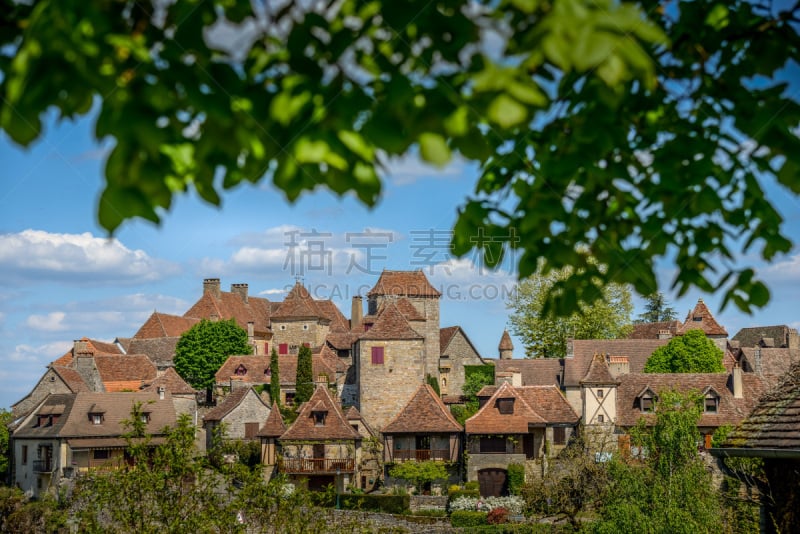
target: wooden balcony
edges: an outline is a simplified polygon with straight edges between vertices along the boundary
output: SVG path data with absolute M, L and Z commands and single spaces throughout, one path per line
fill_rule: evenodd
M 450 461 L 450 451 L 446 449 L 398 449 L 393 451 L 393 462 L 418 461 L 426 461 L 430 460 L 439 461 Z
M 279 462 L 279 470 L 284 473 L 293 474 L 315 474 L 324 473 L 328 474 L 343 473 L 351 473 L 355 471 L 355 460 L 352 458 L 334 459 L 328 458 L 281 458 Z
M 52 473 L 54 470 L 54 463 L 50 460 L 34 460 L 32 465 L 34 473 Z

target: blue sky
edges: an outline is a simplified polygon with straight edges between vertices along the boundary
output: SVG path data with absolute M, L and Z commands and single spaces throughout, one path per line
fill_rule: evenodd
M 461 325 L 483 356 L 496 357 L 498 341 L 509 317 L 504 298 L 515 281 L 507 270 L 488 274 L 475 267 L 469 258 L 449 259 L 445 243 L 459 205 L 475 185 L 476 168 L 457 162 L 442 170 L 428 167 L 411 158 L 391 162 L 382 199 L 374 209 L 367 209 L 351 198 L 340 199 L 324 190 L 307 195 L 290 207 L 282 195 L 268 185 L 241 187 L 225 195 L 222 209 L 208 206 L 191 194 L 177 199 L 160 227 L 143 222 L 126 223 L 112 241 L 96 223 L 96 202 L 102 186 L 102 148 L 92 141 L 93 117 L 76 122 L 48 123 L 43 138 L 26 151 L 15 146 L 0 132 L 0 277 L 0 407 L 7 407 L 30 391 L 48 363 L 63 354 L 75 340 L 84 336 L 102 340 L 131 336 L 154 310 L 181 315 L 200 295 L 203 277 L 220 277 L 226 290 L 233 283 L 249 283 L 250 293 L 278 300 L 299 274 L 318 299 L 332 297 L 349 317 L 351 296 L 372 287 L 381 269 L 426 269 L 435 285 L 443 290 L 441 326 Z M 797 305 L 800 299 L 800 248 L 767 266 L 744 258 L 771 285 L 771 305 L 754 316 L 743 315 L 731 307 L 720 313 L 718 297 L 693 293 L 679 299 L 668 290 L 674 271 L 665 261 L 659 273 L 662 287 L 682 319 L 701 295 L 731 335 L 744 326 L 784 324 L 800 327 Z M 800 242 L 800 201 L 778 189 L 771 197 L 786 219 L 784 230 L 795 243 Z

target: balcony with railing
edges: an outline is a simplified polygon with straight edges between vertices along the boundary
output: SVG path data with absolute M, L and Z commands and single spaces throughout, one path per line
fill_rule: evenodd
M 431 460 L 438 461 L 450 461 L 450 451 L 447 449 L 396 449 L 393 453 L 393 459 L 395 462 L 418 461 L 427 461 Z
M 33 471 L 36 473 L 52 473 L 54 470 L 54 462 L 49 459 L 45 460 L 33 460 Z
M 352 458 L 343 458 L 339 459 L 329 458 L 281 458 L 279 464 L 279 468 L 281 472 L 289 474 L 299 474 L 340 473 L 355 472 L 355 460 Z

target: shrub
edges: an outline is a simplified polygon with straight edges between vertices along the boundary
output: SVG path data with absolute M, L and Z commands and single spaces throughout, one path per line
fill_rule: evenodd
M 450 517 L 452 527 L 469 527 L 487 525 L 487 512 L 467 511 L 454 511 Z
M 497 507 L 490 511 L 487 516 L 487 522 L 490 524 L 503 524 L 509 522 L 509 512 L 507 508 L 501 507 Z
M 448 486 L 448 495 L 452 494 L 461 490 L 461 488 L 459 485 L 455 484 Z
M 512 495 L 520 495 L 525 482 L 525 468 L 523 464 L 519 463 L 510 463 L 507 468 L 507 477 L 509 493 Z
M 457 498 L 462 497 L 468 497 L 477 499 L 480 495 L 478 490 L 474 490 L 458 489 L 458 490 L 447 493 L 451 501 Z
M 406 514 L 410 513 L 410 497 L 407 495 L 381 495 L 365 494 L 361 495 L 343 494 L 340 497 L 340 504 L 343 509 L 359 510 L 390 513 L 395 514 Z
M 464 484 L 464 489 L 468 490 L 472 490 L 479 491 L 480 487 L 479 482 L 475 481 L 469 481 Z
M 507 497 L 487 497 L 483 498 L 465 497 L 460 497 L 450 501 L 449 505 L 450 511 L 479 511 L 488 512 L 499 507 L 505 508 L 511 515 L 522 515 L 524 507 L 524 499 L 514 496 Z

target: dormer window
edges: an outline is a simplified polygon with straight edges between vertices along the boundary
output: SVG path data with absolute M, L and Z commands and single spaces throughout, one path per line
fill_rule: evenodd
M 653 413 L 655 410 L 655 404 L 658 399 L 656 395 L 653 390 L 648 387 L 641 391 L 637 397 L 640 410 L 643 413 Z
M 719 407 L 719 403 L 720 397 L 713 388 L 709 387 L 704 393 L 704 412 L 707 413 L 714 414 L 718 413 Z
M 702 317 L 700 316 L 694 316 L 693 319 L 694 322 L 700 322 L 702 321 Z
M 315 426 L 321 427 L 325 425 L 326 415 L 327 417 L 327 411 L 312 411 L 312 415 L 314 419 Z
M 151 418 L 150 416 L 150 412 L 145 412 L 140 415 L 140 421 L 144 424 L 145 424 L 149 423 Z
M 501 398 L 496 400 L 496 405 L 500 414 L 508 415 L 514 413 L 514 403 L 515 399 L 513 398 Z
M 103 420 L 103 415 L 102 413 L 94 412 L 96 413 L 91 413 L 89 414 L 89 418 L 92 424 L 94 425 L 98 425 L 102 424 Z
M 241 363 L 235 370 L 235 372 L 234 372 L 236 376 L 243 376 L 247 374 L 247 370 L 245 366 Z

